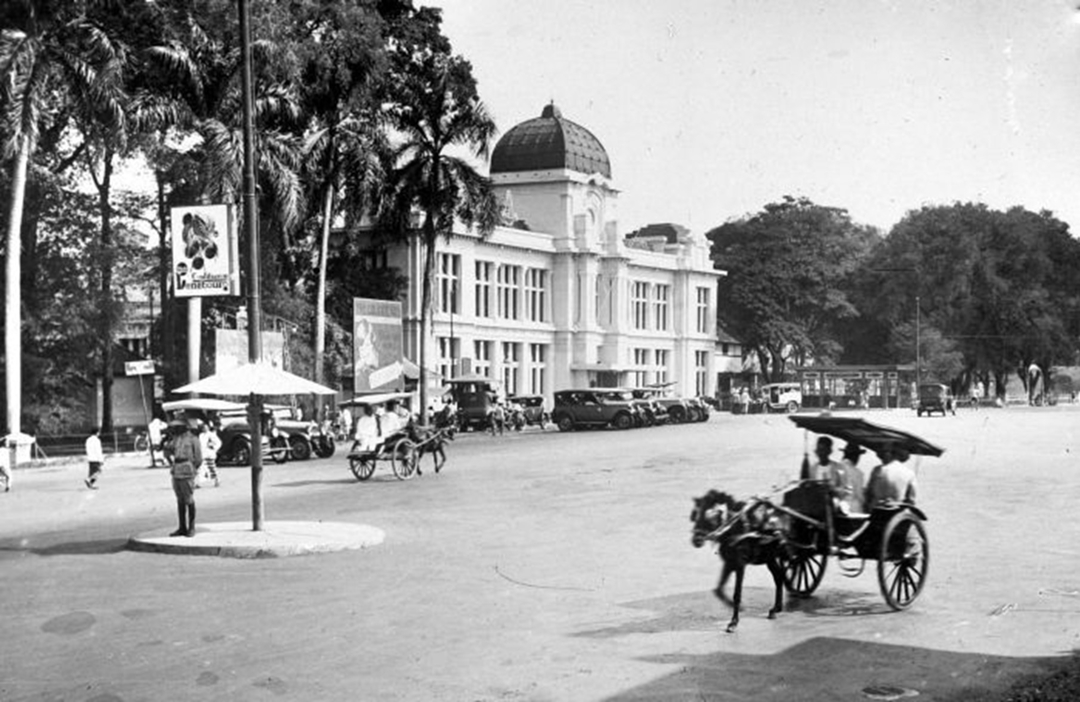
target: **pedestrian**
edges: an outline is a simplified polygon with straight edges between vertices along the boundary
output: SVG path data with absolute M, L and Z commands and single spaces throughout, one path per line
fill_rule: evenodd
M 151 468 L 157 467 L 159 459 L 163 465 L 167 464 L 164 457 L 162 444 L 168 425 L 159 415 L 155 415 L 148 425 L 148 436 L 150 448 L 151 462 Z
M 12 469 L 11 464 L 13 451 L 9 448 L 7 437 L 0 437 L 0 475 L 2 475 L 4 480 L 4 492 L 10 492 L 12 487 Z
M 213 479 L 215 487 L 221 486 L 216 467 L 216 457 L 221 445 L 221 441 L 213 422 L 201 423 L 201 430 L 199 435 L 200 447 L 202 455 L 202 469 L 207 479 Z
M 85 451 L 89 467 L 89 473 L 88 478 L 84 481 L 87 487 L 91 489 L 97 489 L 96 483 L 103 470 L 104 460 L 103 448 L 100 439 L 100 427 L 94 427 L 85 442 Z
M 178 528 L 169 535 L 173 537 L 179 536 L 192 537 L 195 532 L 196 507 L 194 497 L 197 472 L 202 460 L 200 443 L 193 433 L 198 427 L 195 421 L 174 420 L 169 426 L 175 432 L 168 456 L 173 489 L 177 500 Z

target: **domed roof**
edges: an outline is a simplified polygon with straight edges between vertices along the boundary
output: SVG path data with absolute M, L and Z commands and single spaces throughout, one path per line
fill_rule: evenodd
M 528 120 L 517 125 L 504 134 L 495 147 L 491 157 L 490 174 L 565 168 L 586 174 L 600 173 L 607 178 L 611 177 L 610 163 L 605 149 L 599 141 L 589 130 L 561 116 L 559 109 L 553 103 L 545 106 L 540 117 Z

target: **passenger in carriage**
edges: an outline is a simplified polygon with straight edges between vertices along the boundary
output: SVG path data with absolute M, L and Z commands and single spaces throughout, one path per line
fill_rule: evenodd
M 852 443 L 848 443 L 843 450 L 843 460 L 831 476 L 838 507 L 841 514 L 856 514 L 864 512 L 863 500 L 865 491 L 863 474 L 857 465 L 860 457 L 865 451 L 860 445 Z
M 375 415 L 371 405 L 362 405 L 359 417 L 356 422 L 353 450 L 368 451 L 375 451 L 382 440 L 382 430 L 380 418 Z
M 917 488 L 914 472 L 905 465 L 910 455 L 905 448 L 893 445 L 884 445 L 876 452 L 883 463 L 872 470 L 867 483 L 864 503 L 866 508 L 872 509 L 884 503 L 897 502 L 915 503 Z

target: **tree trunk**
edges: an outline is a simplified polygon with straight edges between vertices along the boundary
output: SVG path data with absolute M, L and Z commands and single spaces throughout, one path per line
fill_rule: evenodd
M 100 302 L 103 324 L 99 329 L 102 335 L 101 362 L 103 408 L 102 406 L 101 429 L 106 433 L 112 431 L 113 425 L 112 391 L 113 387 L 113 318 L 111 289 L 113 256 L 113 240 L 111 222 L 111 209 L 109 204 L 112 172 L 113 168 L 113 151 L 107 148 L 104 155 L 102 179 L 98 187 L 99 193 L 99 208 L 101 220 L 100 241 L 101 247 Z
M 418 356 L 419 362 L 419 399 L 420 405 L 419 412 L 421 424 L 427 424 L 428 391 L 426 373 L 427 364 L 426 353 L 426 344 L 430 314 L 432 290 L 432 277 L 435 267 L 435 255 L 437 234 L 434 230 L 433 216 L 429 213 L 425 222 L 422 240 L 425 248 L 423 254 L 424 261 L 422 289 L 421 317 Z
M 21 433 L 21 375 L 22 371 L 21 322 L 21 225 L 30 148 L 25 137 L 19 140 L 13 168 L 10 211 L 6 244 L 5 351 L 6 361 L 7 433 Z
M 334 188 L 331 182 L 327 188 L 325 197 L 322 232 L 321 236 L 316 301 L 315 337 L 314 348 L 314 381 L 318 383 L 324 383 L 324 369 L 326 313 L 326 286 L 328 243 L 330 233 L 333 208 Z

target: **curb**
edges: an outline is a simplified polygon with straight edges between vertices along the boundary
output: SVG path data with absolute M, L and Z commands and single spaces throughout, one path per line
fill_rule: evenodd
M 383 543 L 386 534 L 376 527 L 349 523 L 327 522 L 275 521 L 265 523 L 262 531 L 253 531 L 250 522 L 230 522 L 199 524 L 194 537 L 170 537 L 168 529 L 164 528 L 130 537 L 126 546 L 131 551 L 238 558 L 270 558 L 317 554 L 362 549 Z

